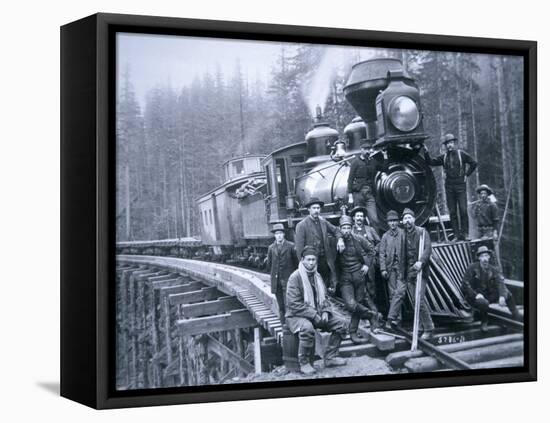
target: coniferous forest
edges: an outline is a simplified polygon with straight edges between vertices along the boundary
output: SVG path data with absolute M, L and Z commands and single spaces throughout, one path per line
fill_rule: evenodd
M 353 63 L 372 57 L 398 57 L 420 88 L 425 129 L 430 137 L 425 143 L 432 156 L 440 153 L 442 135 L 451 132 L 459 138 L 461 147 L 478 161 L 479 167 L 468 181 L 468 199 L 471 203 L 477 199 L 475 187 L 484 182 L 494 190 L 503 227 L 500 245 L 504 273 L 508 278 L 523 279 L 523 255 L 505 253 L 523 250 L 524 212 L 523 166 L 524 136 L 523 62 L 520 57 L 390 49 L 347 49 L 347 59 L 336 62 L 331 60 L 331 49 L 321 45 L 281 44 L 267 80 L 249 73 L 236 56 L 231 74 L 224 73 L 220 66 L 191 80 L 184 87 L 161 83 L 148 89 L 143 105 L 134 91 L 132 64 L 119 63 L 124 70 L 118 83 L 117 114 L 117 241 L 165 239 L 201 235 L 194 199 L 222 182 L 221 163 L 235 155 L 250 153 L 266 154 L 282 146 L 303 141 L 312 121 L 312 111 L 319 102 L 327 121 L 340 132 L 357 115 L 344 98 L 343 89 Z M 441 209 L 446 210 L 441 168 L 433 168 L 440 192 L 438 199 Z

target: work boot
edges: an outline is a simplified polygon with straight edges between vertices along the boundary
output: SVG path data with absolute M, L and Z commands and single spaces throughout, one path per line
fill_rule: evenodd
M 360 334 L 356 332 L 352 332 L 351 334 L 350 332 L 350 338 L 353 344 L 358 345 L 367 343 L 367 340 Z
M 380 322 L 383 318 L 382 314 L 377 312 L 373 312 L 372 316 L 370 320 L 370 327 L 373 332 L 380 328 Z
M 480 328 L 481 332 L 485 333 L 488 332 L 488 322 L 486 321 L 482 321 L 481 326 Z
M 433 338 L 433 332 L 431 330 L 427 330 L 425 331 L 424 331 L 421 337 L 421 339 L 425 341 L 429 340 Z
M 303 374 L 308 375 L 312 375 L 316 373 L 316 371 L 314 367 L 308 362 L 307 362 L 303 364 L 300 364 L 300 372 Z
M 332 367 L 343 366 L 347 364 L 347 360 L 336 356 L 337 357 L 327 358 L 324 361 L 325 367 Z

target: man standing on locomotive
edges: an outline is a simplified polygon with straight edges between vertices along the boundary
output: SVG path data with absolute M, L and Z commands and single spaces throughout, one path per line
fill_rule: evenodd
M 331 333 L 325 353 L 324 358 L 325 367 L 341 366 L 346 364 L 346 360 L 338 357 L 339 348 L 346 329 L 345 321 L 332 311 L 332 307 L 328 299 L 324 283 L 320 275 L 317 271 L 317 251 L 314 247 L 306 246 L 301 250 L 301 260 L 297 270 L 293 272 L 288 281 L 286 296 L 286 319 L 289 330 L 293 333 L 299 333 L 299 341 L 298 358 L 301 372 L 307 375 L 315 374 L 316 370 L 312 365 L 312 361 L 316 328 Z
M 336 276 L 334 264 L 335 257 L 333 239 L 337 239 L 336 249 L 341 253 L 345 247 L 340 230 L 322 217 L 320 215 L 324 202 L 320 200 L 316 197 L 312 197 L 306 205 L 310 215 L 296 225 L 295 243 L 297 257 L 301 258 L 304 249 L 306 245 L 316 248 L 317 252 L 317 269 L 327 286 L 335 289 L 336 283 Z
M 456 145 L 457 138 L 452 134 L 446 134 L 442 141 L 448 151 L 444 154 L 432 159 L 426 149 L 425 159 L 428 164 L 432 166 L 443 166 L 445 177 L 445 183 L 446 199 L 449 210 L 451 223 L 455 236 L 457 240 L 465 240 L 468 236 L 468 220 L 467 201 L 466 178 L 472 174 L 477 166 L 477 162 L 466 152 L 457 148 Z
M 492 238 L 496 240 L 498 237 L 498 229 L 499 219 L 497 206 L 490 200 L 489 196 L 494 194 L 489 186 L 482 184 L 476 190 L 480 199 L 474 205 L 473 210 L 478 229 L 480 239 L 481 238 Z
M 391 210 L 387 213 L 386 220 L 389 227 L 388 231 L 383 234 L 379 247 L 379 262 L 381 275 L 388 283 L 388 288 L 390 300 L 390 307 L 387 318 L 387 325 L 389 329 L 393 323 L 394 326 L 400 326 L 402 319 L 401 304 L 397 297 L 405 292 L 406 286 L 403 280 L 403 257 L 404 233 L 402 229 L 398 227 L 399 217 L 397 211 Z M 404 291 L 401 294 L 400 290 Z
M 513 318 L 519 321 L 520 317 L 513 297 L 504 284 L 504 278 L 498 268 L 490 264 L 491 252 L 486 246 L 480 246 L 477 251 L 478 261 L 471 264 L 467 269 L 464 275 L 461 288 L 469 304 L 480 312 L 481 316 L 481 330 L 485 333 L 488 329 L 488 312 L 490 303 L 494 303 L 498 302 L 500 306 L 508 306 Z
M 366 215 L 366 208 L 358 206 L 351 210 L 350 215 L 354 222 L 352 229 L 352 234 L 363 237 L 373 245 L 375 253 L 375 257 L 372 263 L 369 267 L 369 270 L 367 276 L 367 285 L 366 285 L 368 293 L 373 302 L 376 303 L 376 293 L 375 276 L 378 257 L 378 248 L 380 241 L 380 237 L 375 229 L 369 225 L 369 221 Z
M 343 252 L 338 254 L 338 258 L 337 262 L 340 276 L 340 291 L 345 303 L 345 307 L 351 314 L 351 320 L 349 328 L 350 337 L 354 344 L 362 344 L 367 342 L 357 331 L 360 319 L 371 318 L 371 329 L 375 329 L 378 327 L 379 315 L 376 307 L 369 295 L 366 289 L 366 277 L 370 268 L 373 264 L 375 256 L 374 246 L 365 238 L 361 236 L 357 236 L 352 233 L 352 218 L 344 214 L 340 219 L 340 229 L 343 235 L 344 242 L 346 247 Z
M 348 202 L 356 206 L 361 206 L 365 207 L 370 224 L 374 227 L 379 227 L 378 220 L 377 211 L 374 194 L 374 179 L 378 171 L 382 170 L 383 166 L 382 162 L 373 155 L 373 140 L 365 140 L 361 146 L 361 151 L 360 155 L 355 157 L 351 162 L 347 183 L 348 198 Z
M 284 225 L 279 223 L 274 225 L 271 231 L 274 235 L 275 241 L 269 246 L 267 256 L 267 266 L 270 270 L 271 282 L 271 292 L 276 296 L 279 312 L 279 316 L 282 324 L 285 325 L 285 302 L 287 282 L 289 277 L 298 266 L 298 261 L 294 244 L 285 239 L 285 232 Z
M 403 301 L 408 287 L 414 292 L 416 285 L 418 272 L 422 272 L 420 296 L 420 323 L 423 329 L 422 339 L 426 340 L 432 337 L 434 326 L 428 307 L 425 296 L 429 273 L 429 261 L 431 254 L 431 241 L 429 235 L 425 229 L 415 225 L 415 213 L 406 207 L 402 215 L 403 223 L 405 228 L 404 233 L 404 243 L 403 261 L 404 275 L 403 273 L 404 284 L 399 281 L 395 294 L 390 304 L 390 313 L 400 310 Z M 423 237 L 423 249 L 419 254 L 420 240 Z M 414 293 L 413 295 L 413 308 L 414 306 Z

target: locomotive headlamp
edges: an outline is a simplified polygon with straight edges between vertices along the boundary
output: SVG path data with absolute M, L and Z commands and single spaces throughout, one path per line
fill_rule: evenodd
M 389 108 L 389 116 L 392 124 L 399 130 L 405 132 L 409 132 L 415 129 L 418 125 L 420 121 L 420 112 L 414 100 L 407 96 L 397 96 L 391 102 Z

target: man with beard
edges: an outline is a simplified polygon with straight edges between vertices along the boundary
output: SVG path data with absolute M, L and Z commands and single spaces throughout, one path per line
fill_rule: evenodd
M 389 329 L 391 325 L 400 326 L 402 319 L 401 303 L 396 299 L 406 293 L 406 285 L 403 280 L 403 274 L 402 270 L 403 260 L 403 256 L 404 234 L 402 229 L 398 227 L 399 219 L 398 212 L 391 210 L 387 212 L 386 220 L 389 227 L 388 231 L 383 234 L 379 247 L 379 262 L 381 275 L 388 283 L 388 288 L 390 303 L 390 307 L 387 318 L 387 328 Z
M 498 302 L 500 306 L 508 306 L 513 318 L 519 321 L 520 317 L 513 297 L 504 284 L 504 278 L 498 268 L 490 264 L 491 252 L 486 246 L 480 246 L 477 251 L 478 261 L 471 264 L 467 269 L 464 275 L 462 283 L 462 290 L 466 298 L 470 305 L 479 311 L 481 319 L 481 330 L 485 333 L 488 329 L 488 312 L 490 303 L 494 303 Z
M 340 271 L 340 292 L 345 303 L 345 307 L 351 314 L 351 320 L 349 328 L 350 337 L 354 344 L 362 344 L 367 342 L 357 331 L 360 319 L 371 318 L 371 330 L 375 330 L 378 326 L 380 316 L 374 303 L 367 292 L 365 280 L 370 266 L 372 266 L 375 254 L 374 247 L 366 238 L 352 234 L 352 221 L 351 217 L 345 215 L 340 218 L 340 229 L 342 233 L 345 245 L 343 252 L 338 254 L 338 267 Z
M 425 159 L 428 164 L 432 166 L 443 166 L 445 177 L 445 186 L 447 205 L 449 209 L 451 223 L 455 236 L 457 240 L 465 240 L 468 236 L 468 221 L 467 202 L 466 179 L 473 173 L 477 166 L 477 162 L 467 153 L 463 150 L 457 149 L 456 144 L 457 138 L 452 134 L 446 134 L 442 142 L 446 148 L 447 152 L 435 158 L 431 158 L 427 150 L 425 154 Z
M 497 205 L 488 198 L 493 193 L 490 187 L 482 183 L 476 190 L 480 199 L 474 204 L 474 214 L 478 228 L 479 236 L 481 238 L 492 238 L 496 240 L 498 236 L 498 229 L 499 219 Z
M 318 271 L 326 284 L 332 287 L 336 286 L 336 277 L 334 263 L 335 258 L 333 249 L 334 245 L 332 242 L 336 237 L 337 241 L 337 250 L 341 251 L 345 248 L 340 230 L 322 217 L 320 215 L 324 202 L 320 200 L 316 197 L 312 197 L 305 206 L 308 208 L 309 215 L 296 225 L 295 244 L 297 257 L 301 258 L 303 250 L 307 244 L 317 249 L 317 265 Z
M 288 279 L 291 274 L 298 266 L 298 261 L 293 243 L 285 239 L 285 232 L 284 225 L 279 223 L 274 225 L 271 231 L 274 235 L 275 241 L 269 246 L 267 256 L 267 266 L 270 270 L 271 282 L 271 292 L 276 296 L 281 323 L 285 325 L 285 305 L 286 287 Z
M 422 272 L 420 294 L 420 323 L 423 329 L 422 339 L 426 340 L 431 339 L 434 327 L 425 297 L 426 285 L 428 281 L 429 271 L 429 261 L 431 254 L 431 243 L 429 235 L 423 228 L 415 225 L 415 213 L 406 207 L 402 215 L 403 223 L 405 228 L 403 234 L 404 240 L 403 244 L 404 248 L 403 255 L 403 281 L 405 286 L 400 286 L 401 281 L 398 281 L 398 285 L 393 299 L 390 303 L 390 310 L 396 311 L 400 310 L 408 287 L 414 294 L 416 286 L 418 272 Z M 420 240 L 422 236 L 424 244 L 423 250 L 419 253 Z M 413 293 L 413 307 L 415 306 Z
M 315 328 L 331 333 L 324 357 L 324 367 L 344 366 L 347 360 L 338 357 L 339 347 L 345 332 L 345 321 L 335 314 L 328 299 L 323 280 L 317 270 L 317 250 L 313 247 L 307 246 L 302 249 L 300 262 L 297 270 L 293 272 L 288 281 L 286 296 L 286 320 L 289 330 L 293 333 L 299 333 L 299 346 L 298 357 L 301 373 L 312 376 L 316 371 L 312 365 L 312 361 L 315 338 Z
M 380 238 L 375 228 L 372 227 L 366 215 L 366 208 L 358 206 L 351 210 L 350 214 L 354 222 L 352 229 L 354 235 L 363 237 L 373 245 L 375 254 L 374 260 L 370 266 L 367 276 L 366 283 L 367 292 L 374 303 L 376 303 L 376 293 L 375 276 L 378 258 L 378 249 L 380 241 Z
M 361 146 L 361 153 L 351 161 L 347 182 L 348 202 L 356 206 L 362 206 L 366 208 L 368 218 L 372 226 L 379 227 L 378 220 L 377 211 L 374 194 L 374 180 L 377 173 L 383 169 L 383 162 L 373 155 L 373 141 L 365 141 Z

